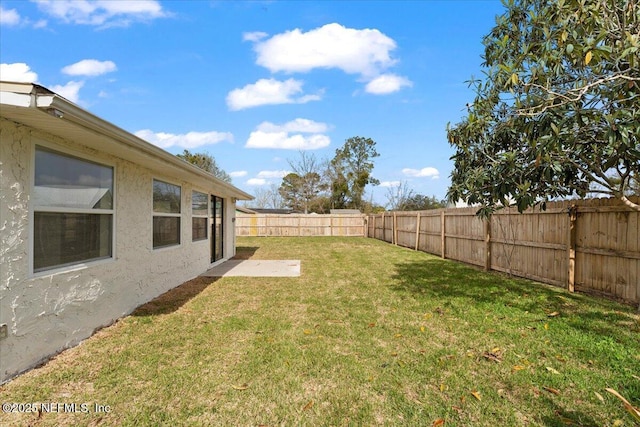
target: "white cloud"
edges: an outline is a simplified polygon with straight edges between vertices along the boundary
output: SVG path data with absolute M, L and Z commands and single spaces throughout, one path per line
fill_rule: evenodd
M 134 22 L 147 21 L 158 18 L 169 16 L 158 2 L 154 0 L 115 1 L 105 0 L 85 0 L 81 1 L 71 0 L 37 0 L 38 7 L 44 12 L 67 23 L 98 26 L 102 27 L 127 26 Z
M 296 96 L 302 94 L 302 88 L 303 82 L 295 79 L 289 79 L 285 81 L 280 81 L 272 78 L 270 79 L 260 79 L 254 84 L 249 84 L 240 89 L 233 89 L 227 96 L 226 101 L 229 109 L 235 111 L 263 105 L 290 104 L 294 103 L 301 104 L 321 99 L 321 93 Z
M 307 72 L 315 68 L 336 68 L 350 74 L 358 74 L 365 77 L 378 75 L 380 71 L 391 67 L 396 61 L 390 57 L 390 52 L 396 48 L 396 42 L 376 29 L 357 29 L 347 28 L 335 22 L 306 32 L 296 29 L 275 35 L 263 41 L 255 42 L 254 49 L 258 56 L 256 62 L 272 72 Z
M 367 84 L 365 89 L 367 93 L 376 94 L 376 95 L 387 94 L 399 91 L 403 87 L 412 87 L 412 82 L 404 77 L 393 74 L 383 74 L 373 79 Z
M 230 176 L 235 178 L 236 177 L 243 177 L 247 175 L 248 173 L 249 172 L 243 170 L 241 171 L 234 171 L 229 173 Z
M 266 132 L 292 132 L 315 133 L 323 133 L 328 131 L 329 127 L 326 123 L 316 122 L 312 120 L 300 118 L 297 118 L 292 121 L 290 121 L 282 125 L 277 125 L 270 122 L 263 122 L 258 126 L 258 130 Z
M 61 96 L 72 102 L 77 103 L 79 102 L 79 90 L 84 86 L 85 82 L 83 81 L 71 81 L 64 85 L 55 85 L 50 88 L 52 91 Z
M 246 184 L 252 186 L 263 186 L 267 184 L 267 180 L 266 179 L 258 178 L 252 178 L 248 180 L 247 180 Z
M 14 26 L 20 24 L 21 20 L 19 13 L 14 9 L 5 9 L 0 6 L 0 25 Z
M 268 36 L 268 34 L 264 32 L 245 32 L 247 33 L 243 33 L 243 41 L 246 41 L 257 42 L 263 39 Z
M 330 145 L 330 138 L 322 133 L 327 131 L 330 127 L 326 124 L 306 119 L 296 118 L 298 119 L 279 125 L 268 122 L 264 122 L 258 125 L 257 129 L 250 134 L 245 147 L 250 148 L 267 148 L 301 150 L 311 150 L 323 148 Z M 311 135 L 302 135 L 305 133 Z
M 419 178 L 422 177 L 430 177 L 433 179 L 439 179 L 439 172 L 436 168 L 430 167 L 426 167 L 421 169 L 416 169 L 406 168 L 402 169 L 402 173 L 407 176 Z
M 38 74 L 33 71 L 30 68 L 26 63 L 16 63 L 8 64 L 4 63 L 0 65 L 0 75 L 3 81 L 21 82 L 25 82 L 30 83 L 37 82 L 38 78 Z
M 290 171 L 282 170 L 278 170 L 274 171 L 261 171 L 257 174 L 257 178 L 263 178 L 267 179 L 274 178 L 282 178 L 288 174 L 290 173 Z
M 67 66 L 62 69 L 62 72 L 68 75 L 79 76 L 96 76 L 112 72 L 117 70 L 116 64 L 111 61 L 100 61 L 93 59 L 86 59 Z
M 166 149 L 172 147 L 178 147 L 187 149 L 191 149 L 210 144 L 215 144 L 224 141 L 228 141 L 233 142 L 233 135 L 228 132 L 218 132 L 214 131 L 206 132 L 189 132 L 185 134 L 175 134 L 160 132 L 156 132 L 146 129 L 135 132 L 135 135 L 161 148 Z
M 384 181 L 379 184 L 380 187 L 386 187 L 388 188 L 393 187 L 397 187 L 401 185 L 401 182 L 399 181 Z
M 327 147 L 330 143 L 330 139 L 325 135 L 315 135 L 305 136 L 298 134 L 290 136 L 285 132 L 269 133 L 260 131 L 256 131 L 251 133 L 245 146 L 248 148 L 270 148 L 279 149 L 302 150 L 312 150 Z

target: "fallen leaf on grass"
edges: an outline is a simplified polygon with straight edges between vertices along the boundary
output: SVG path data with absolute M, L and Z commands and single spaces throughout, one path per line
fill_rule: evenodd
M 376 323 L 372 322 L 373 323 L 369 323 L 368 326 L 370 328 L 372 328 L 376 326 Z
M 475 391 L 471 391 L 471 393 L 476 399 L 480 401 L 481 399 L 480 393 L 479 392 L 474 390 Z
M 549 329 L 549 324 L 547 323 L 544 324 L 544 329 L 547 330 Z
M 521 365 L 514 365 L 512 369 L 512 371 L 518 371 L 526 369 L 526 367 Z
M 445 391 L 446 387 L 447 386 L 443 383 L 441 383 L 439 389 L 440 387 L 440 391 L 443 392 Z
M 302 410 L 305 411 L 309 409 L 313 406 L 314 403 L 312 399 L 311 401 L 310 401 L 304 406 Z
M 432 427 L 440 427 L 444 425 L 445 424 L 445 420 L 441 418 L 439 418 L 433 422 Z
M 248 384 L 244 383 L 246 384 L 238 385 L 232 385 L 232 388 L 236 390 L 246 390 L 248 388 Z
M 543 386 L 542 389 L 553 394 L 558 395 L 560 394 L 560 391 L 556 389 L 549 387 Z
M 305 335 L 309 335 L 313 332 L 310 329 L 306 329 L 303 331 Z
M 555 317 L 559 315 L 560 313 L 556 311 L 553 312 L 546 315 L 549 317 Z
M 501 363 L 502 359 L 501 361 L 502 355 L 498 352 L 484 352 L 482 356 L 488 360 L 489 360 L 493 361 L 497 363 Z
M 597 392 L 594 392 L 596 396 L 600 401 L 604 403 L 605 400 L 604 399 L 602 395 Z
M 546 367 L 546 371 L 547 370 L 552 373 L 555 374 L 560 374 L 560 372 L 555 369 L 551 367 Z
M 625 398 L 621 395 L 615 390 L 610 388 L 605 388 L 606 391 L 612 394 L 620 400 L 623 404 L 626 410 L 632 417 L 636 419 L 636 421 L 640 422 L 640 409 L 635 407 Z

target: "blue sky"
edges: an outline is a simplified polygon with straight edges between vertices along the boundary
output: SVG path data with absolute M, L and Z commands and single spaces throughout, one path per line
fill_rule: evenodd
M 417 1 L 129 1 L 1 0 L 0 11 L 0 79 L 35 82 L 49 88 L 100 117 L 175 154 L 186 148 L 193 152 L 209 152 L 233 179 L 233 184 L 251 194 L 278 184 L 290 168 L 287 160 L 298 160 L 302 149 L 320 159 L 330 159 L 345 140 L 356 135 L 374 139 L 378 153 L 373 174 L 382 185 L 367 188 L 367 196 L 384 205 L 390 188 L 403 182 L 416 193 L 444 198 L 449 182 L 453 151 L 446 139 L 446 124 L 459 122 L 474 95 L 465 82 L 472 76 L 481 77 L 482 37 L 490 31 L 503 8 L 500 1 Z

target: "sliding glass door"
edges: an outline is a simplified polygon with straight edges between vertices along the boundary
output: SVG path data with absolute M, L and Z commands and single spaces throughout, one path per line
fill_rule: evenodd
M 215 262 L 223 258 L 224 232 L 223 233 L 224 227 L 223 215 L 224 209 L 224 202 L 222 198 L 211 195 L 211 228 L 212 226 L 211 235 L 211 262 Z

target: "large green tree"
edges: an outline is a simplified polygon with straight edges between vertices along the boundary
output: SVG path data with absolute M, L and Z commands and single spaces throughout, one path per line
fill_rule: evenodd
M 313 172 L 309 172 L 302 176 L 292 172 L 286 175 L 283 179 L 279 188 L 279 192 L 286 206 L 292 209 L 300 211 L 306 214 L 310 212 L 317 212 L 321 200 L 325 200 L 321 196 L 322 182 L 322 178 L 320 174 Z
M 213 156 L 208 153 L 192 153 L 185 149 L 182 154 L 177 154 L 176 156 L 212 174 L 216 177 L 231 184 L 232 180 L 231 176 L 218 166 Z
M 301 151 L 298 158 L 287 160 L 292 170 L 293 171 L 284 177 L 279 190 L 280 194 L 287 206 L 293 209 L 303 211 L 305 214 L 311 212 L 320 213 L 324 212 L 324 205 L 326 202 L 326 193 L 329 187 L 326 176 L 323 172 L 322 162 L 317 159 L 315 155 Z
M 475 100 L 468 107 L 468 115 L 459 123 L 447 129 L 449 142 L 456 148 L 449 199 L 483 204 L 480 214 L 489 214 L 499 206 L 515 202 L 519 211 L 554 198 L 599 193 L 619 198 L 632 209 L 640 210 L 640 206 L 627 198 L 628 188 L 634 176 L 640 176 L 640 2 L 634 0 L 502 0 L 507 11 L 496 19 L 496 25 L 484 39 L 484 80 L 471 80 L 476 92 Z
M 366 138 L 357 136 L 347 139 L 342 147 L 336 150 L 334 158 L 330 161 L 328 174 L 331 182 L 331 202 L 334 208 L 349 208 L 362 209 L 364 205 L 363 200 L 365 188 L 368 184 L 376 185 L 380 182 L 370 175 L 374 167 L 373 159 L 379 156 L 375 148 L 376 142 L 370 138 Z

